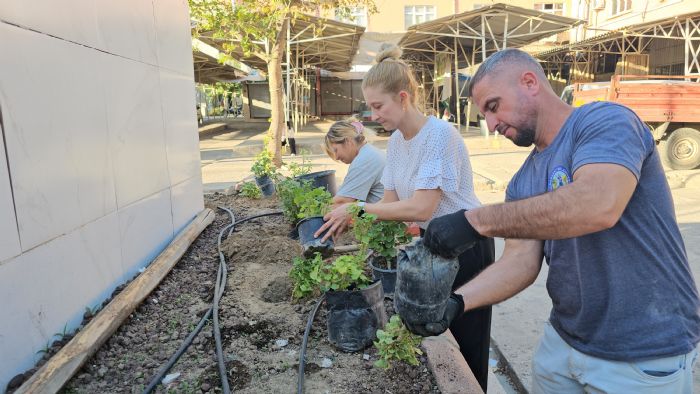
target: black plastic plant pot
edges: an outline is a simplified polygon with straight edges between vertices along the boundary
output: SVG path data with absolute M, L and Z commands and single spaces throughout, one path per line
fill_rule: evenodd
M 397 277 L 394 298 L 394 308 L 404 321 L 414 324 L 424 324 L 441 320 L 452 290 L 452 286 L 459 267 L 458 259 L 447 259 L 431 254 L 423 245 L 420 239 L 400 250 L 397 263 Z
M 354 352 L 361 350 L 371 345 L 376 338 L 376 330 L 384 327 L 387 321 L 386 311 L 384 305 L 384 293 L 380 282 L 376 282 L 367 288 L 359 290 L 337 291 L 328 291 L 326 295 L 327 321 L 328 339 L 334 346 L 343 351 Z
M 310 180 L 314 188 L 320 187 L 324 187 L 332 196 L 336 196 L 337 188 L 335 176 L 335 170 L 327 170 L 325 171 L 315 172 L 303 175 L 297 176 L 296 179 L 301 180 Z
M 323 232 L 319 238 L 314 237 L 315 232 L 324 224 L 323 216 L 315 216 L 301 220 L 297 225 L 298 239 L 302 246 L 304 257 L 309 258 L 313 257 L 316 252 L 320 253 L 325 258 L 330 257 L 334 251 L 334 244 L 331 237 L 324 242 L 320 241 L 327 232 L 327 230 Z
M 382 268 L 378 267 L 378 259 L 375 255 L 371 255 L 368 259 L 368 262 L 372 270 L 372 276 L 374 280 L 381 281 L 383 289 L 385 296 L 393 297 L 396 282 L 397 272 L 396 268 L 392 269 Z
M 260 177 L 255 177 L 255 181 L 258 187 L 261 189 L 263 196 L 268 197 L 272 196 L 275 191 L 275 187 L 273 181 L 268 175 Z

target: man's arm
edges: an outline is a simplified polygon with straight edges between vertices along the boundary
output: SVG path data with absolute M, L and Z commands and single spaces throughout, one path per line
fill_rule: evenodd
M 515 295 L 533 283 L 539 274 L 543 257 L 543 241 L 515 239 L 507 239 L 502 257 L 471 280 L 455 291 L 462 296 L 465 304 L 465 311 L 499 303 Z
M 488 206 L 468 211 L 464 214 L 468 221 L 481 235 L 526 239 L 561 239 L 581 236 L 613 227 L 622 215 L 637 185 L 637 179 L 631 171 L 621 165 L 602 163 L 583 165 L 573 174 L 573 182 L 554 191 L 526 199 Z

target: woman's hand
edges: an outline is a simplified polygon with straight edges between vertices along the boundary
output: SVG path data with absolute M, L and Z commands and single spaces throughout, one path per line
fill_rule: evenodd
M 322 239 L 322 242 L 326 241 L 329 237 L 333 236 L 334 238 L 342 234 L 348 228 L 351 217 L 348 211 L 348 209 L 351 203 L 345 203 L 340 205 L 324 216 L 325 223 L 314 235 L 316 238 L 327 229 L 329 230 Z

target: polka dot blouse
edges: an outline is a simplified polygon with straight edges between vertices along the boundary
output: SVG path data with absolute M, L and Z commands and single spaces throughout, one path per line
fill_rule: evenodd
M 383 183 L 386 190 L 395 190 L 400 200 L 410 199 L 415 190 L 441 189 L 443 192 L 439 203 L 431 219 L 463 209 L 471 209 L 481 205 L 474 192 L 472 171 L 468 151 L 460 135 L 454 127 L 446 122 L 430 116 L 417 135 L 409 140 L 404 139 L 403 134 L 398 130 L 390 137 L 387 148 L 387 161 L 381 182 Z M 417 222 L 421 228 L 426 228 L 429 222 Z

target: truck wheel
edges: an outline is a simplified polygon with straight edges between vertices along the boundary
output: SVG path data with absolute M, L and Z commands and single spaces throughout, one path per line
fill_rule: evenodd
M 687 170 L 696 168 L 700 166 L 700 131 L 692 128 L 680 128 L 673 131 L 667 140 L 659 144 L 660 152 L 664 157 L 665 161 L 672 169 L 679 170 Z

